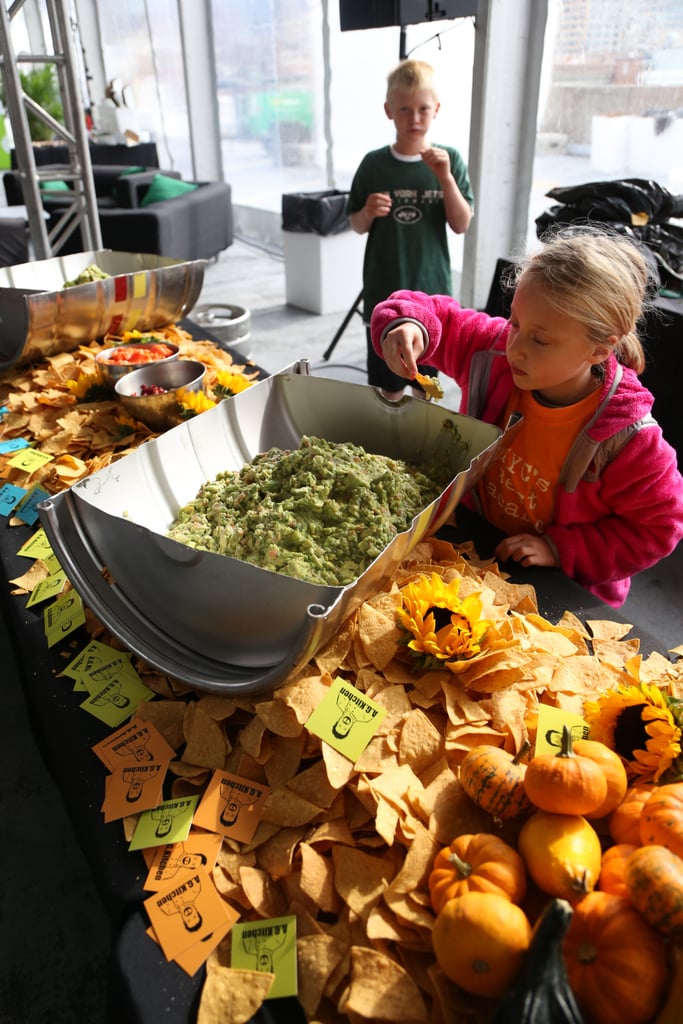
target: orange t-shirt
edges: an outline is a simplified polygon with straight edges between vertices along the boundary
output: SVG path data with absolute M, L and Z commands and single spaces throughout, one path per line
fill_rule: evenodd
M 571 406 L 551 407 L 541 404 L 530 392 L 514 389 L 507 402 L 502 422 L 506 424 L 511 413 L 520 412 L 524 418 L 512 443 L 488 468 L 477 489 L 485 518 L 508 535 L 533 531 L 541 534 L 552 521 L 555 491 L 562 467 L 572 445 L 580 430 L 592 417 L 599 401 L 599 389 Z

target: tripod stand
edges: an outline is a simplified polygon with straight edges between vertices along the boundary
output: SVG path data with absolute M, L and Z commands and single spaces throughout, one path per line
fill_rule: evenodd
M 345 316 L 334 336 L 330 344 L 324 353 L 322 357 L 324 361 L 329 361 L 331 355 L 355 313 L 362 317 L 361 303 L 363 292 L 361 291 L 353 304 Z

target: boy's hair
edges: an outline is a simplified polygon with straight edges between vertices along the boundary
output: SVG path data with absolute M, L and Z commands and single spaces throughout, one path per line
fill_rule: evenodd
M 594 343 L 605 344 L 610 336 L 616 335 L 615 354 L 621 363 L 641 374 L 645 366 L 644 352 L 637 334 L 637 324 L 643 313 L 647 297 L 649 278 L 648 262 L 636 244 L 625 236 L 611 230 L 576 226 L 554 231 L 545 238 L 543 248 L 523 259 L 516 269 L 516 284 L 532 282 L 560 312 L 579 321 L 584 327 L 588 336 Z
M 395 91 L 412 91 L 427 89 L 431 91 L 436 101 L 438 97 L 434 79 L 434 70 L 431 65 L 423 61 L 406 59 L 400 62 L 389 74 L 387 78 L 387 91 L 386 95 L 387 101 Z

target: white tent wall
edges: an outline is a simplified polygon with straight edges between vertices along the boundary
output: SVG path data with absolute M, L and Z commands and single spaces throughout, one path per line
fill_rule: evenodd
M 479 0 L 476 18 L 406 26 L 403 39 L 407 54 L 433 62 L 443 91 L 437 138 L 456 146 L 469 161 L 478 210 L 473 227 L 465 241 L 453 238 L 452 251 L 456 280 L 466 263 L 460 296 L 464 302 L 481 303 L 485 298 L 497 257 L 523 242 L 519 231 L 526 223 L 535 131 L 535 104 L 542 46 L 530 45 L 530 38 L 543 40 L 546 0 Z M 63 0 L 71 9 L 84 65 L 84 104 L 91 101 L 94 114 L 108 103 L 105 90 L 111 81 L 127 82 L 138 62 L 146 64 L 147 87 L 132 86 L 133 101 L 140 99 L 139 119 L 129 110 L 131 126 L 157 139 L 161 162 L 199 180 L 225 179 L 232 182 L 230 136 L 219 106 L 214 29 L 215 15 L 225 16 L 226 5 L 205 0 L 146 0 L 131 7 L 124 0 L 115 7 L 92 0 Z M 259 234 L 274 242 L 279 240 L 279 212 L 274 197 L 285 192 L 348 187 L 354 169 L 365 151 L 391 141 L 390 127 L 382 108 L 387 73 L 399 58 L 399 27 L 341 33 L 337 0 L 307 0 L 297 11 L 310 10 L 310 52 L 298 57 L 309 64 L 316 132 L 308 167 L 297 175 L 286 165 L 279 167 L 279 189 L 274 187 L 271 173 L 269 200 L 241 199 L 239 184 L 233 183 L 236 229 Z M 43 16 L 41 0 L 25 0 L 24 17 L 34 45 L 45 46 L 37 38 Z M 171 59 L 174 63 L 174 115 L 167 78 Z M 127 10 L 138 34 L 127 34 Z M 285 16 L 272 0 L 273 18 Z M 165 38 L 175 31 L 179 37 L 174 43 Z M 168 131 L 169 119 L 178 127 Z M 261 46 L 274 45 L 266 37 Z

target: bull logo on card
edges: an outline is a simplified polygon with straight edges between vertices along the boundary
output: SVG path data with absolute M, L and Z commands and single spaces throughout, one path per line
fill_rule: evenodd
M 133 735 L 116 744 L 111 748 L 113 753 L 121 757 L 131 757 L 138 762 L 149 761 L 153 760 L 154 754 L 146 748 L 150 738 L 148 730 L 142 730 L 137 732 Z
M 157 881 L 173 878 L 180 870 L 193 869 L 206 866 L 208 858 L 202 853 L 192 853 L 186 851 L 184 844 L 181 842 L 168 845 L 163 852 L 155 876 Z
M 159 773 L 161 769 L 161 765 L 150 765 L 148 766 L 132 767 L 124 769 L 122 773 L 123 780 L 128 786 L 128 790 L 126 794 L 126 801 L 129 803 L 137 802 L 141 797 L 145 783 L 155 778 Z
M 220 824 L 226 827 L 233 827 L 237 821 L 242 808 L 255 804 L 262 795 L 262 790 L 230 780 L 221 782 L 220 792 L 224 805 L 220 814 Z
M 159 908 L 163 913 L 168 915 L 179 914 L 184 928 L 190 932 L 197 932 L 202 926 L 202 917 L 195 905 L 201 893 L 201 883 L 198 875 L 194 877 L 161 898 L 158 903 Z
M 245 952 L 256 960 L 255 970 L 262 972 L 274 973 L 273 957 L 276 951 L 285 943 L 288 925 L 284 923 L 250 928 L 246 928 L 242 933 L 242 945 Z
M 173 827 L 174 818 L 183 811 L 182 807 L 175 809 L 168 806 L 163 806 L 150 812 L 150 817 L 158 823 L 155 829 L 155 834 L 159 839 L 169 835 Z
M 377 715 L 377 710 L 361 699 L 355 692 L 342 687 L 337 696 L 336 703 L 341 713 L 340 716 L 332 727 L 332 734 L 340 739 L 346 738 L 355 724 L 359 722 L 367 723 Z
M 130 699 L 121 692 L 121 681 L 114 681 L 92 699 L 91 703 L 95 706 L 101 707 L 108 703 L 110 703 L 119 708 L 126 708 L 130 703 Z

